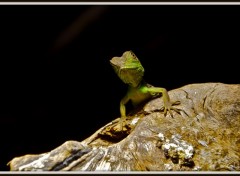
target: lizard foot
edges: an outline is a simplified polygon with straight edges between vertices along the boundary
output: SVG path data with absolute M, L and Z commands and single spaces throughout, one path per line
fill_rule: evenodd
M 172 110 L 173 110 L 179 114 L 181 113 L 179 112 L 183 110 L 173 107 L 175 105 L 179 105 L 180 103 L 180 101 L 175 101 L 175 102 L 167 104 L 168 105 L 164 105 L 161 109 L 162 110 L 164 110 L 164 116 L 168 115 L 167 114 L 167 110 L 169 112 L 172 118 L 173 118 Z
M 120 118 L 117 125 L 116 126 L 115 131 L 123 131 L 124 126 L 125 128 L 126 122 L 126 118 L 122 117 L 120 117 Z

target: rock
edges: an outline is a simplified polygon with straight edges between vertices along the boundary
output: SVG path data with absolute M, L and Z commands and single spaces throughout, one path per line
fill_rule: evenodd
M 169 94 L 172 102 L 179 101 L 181 104 L 174 106 L 181 110 L 178 112 L 173 111 L 173 118 L 168 112 L 166 117 L 162 111 L 163 104 L 161 97 L 155 98 L 144 105 L 144 107 L 140 107 L 129 114 L 123 131 L 119 131 L 117 127 L 117 123 L 119 119 L 116 119 L 95 132 L 92 136 L 80 142 L 76 141 L 68 141 L 57 148 L 49 152 L 37 155 L 27 155 L 15 158 L 9 162 L 11 171 L 115 171 L 240 171 L 240 84 L 206 83 L 201 84 L 192 84 L 170 91 Z

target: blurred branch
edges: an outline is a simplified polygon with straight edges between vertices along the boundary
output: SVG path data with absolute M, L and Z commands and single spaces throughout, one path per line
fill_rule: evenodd
M 54 43 L 52 49 L 55 52 L 60 50 L 64 47 L 66 46 L 73 41 L 76 37 L 80 35 L 81 31 L 82 32 L 90 25 L 95 21 L 107 10 L 108 6 L 93 6 L 89 8 L 82 14 L 66 29 L 62 32 L 61 33 L 57 38 Z

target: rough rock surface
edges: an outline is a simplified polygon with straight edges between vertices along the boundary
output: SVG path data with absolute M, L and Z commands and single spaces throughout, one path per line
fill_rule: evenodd
M 135 110 L 128 115 L 127 123 L 123 131 L 119 132 L 116 125 L 119 119 L 116 119 L 94 133 L 93 135 L 81 142 L 75 141 L 68 141 L 57 148 L 49 152 L 37 155 L 27 155 L 15 158 L 9 162 L 11 171 L 77 171 L 75 170 L 93 171 L 152 171 L 240 171 L 240 84 L 206 83 L 200 84 L 192 84 L 168 92 L 172 101 L 178 101 L 182 102 L 174 107 L 180 109 L 180 113 L 174 112 L 172 118 L 169 113 L 165 117 L 161 109 L 163 105 L 161 97 L 156 98 L 150 101 L 140 108 Z

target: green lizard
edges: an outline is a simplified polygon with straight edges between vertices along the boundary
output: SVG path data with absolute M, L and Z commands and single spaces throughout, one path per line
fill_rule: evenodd
M 176 108 L 172 107 L 173 104 L 177 104 L 176 102 L 171 104 L 170 99 L 167 90 L 164 88 L 158 87 L 154 87 L 146 83 L 143 79 L 144 73 L 144 69 L 140 62 L 136 56 L 132 51 L 125 51 L 121 57 L 114 57 L 110 60 L 110 64 L 111 64 L 116 73 L 123 82 L 129 85 L 127 94 L 124 96 L 120 102 L 120 111 L 121 117 L 119 123 L 120 121 L 120 125 L 121 131 L 123 128 L 123 123 L 126 119 L 126 109 L 125 105 L 130 99 L 132 102 L 133 106 L 136 106 L 145 101 L 161 93 L 163 98 L 164 107 L 164 114 L 165 116 L 168 110 L 170 114 L 172 117 L 172 113 L 171 110 L 175 110 L 178 112 L 180 111 Z

